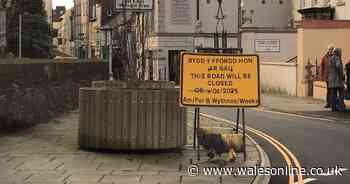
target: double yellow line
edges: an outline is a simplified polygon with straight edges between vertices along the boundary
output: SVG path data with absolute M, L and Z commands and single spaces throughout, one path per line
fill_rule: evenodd
M 301 171 L 302 171 L 301 165 L 299 161 L 293 153 L 285 146 L 279 141 L 276 139 L 263 132 L 250 127 L 246 126 L 246 130 L 255 134 L 260 137 L 264 139 L 275 147 L 282 155 L 287 164 L 288 168 L 291 170 L 293 166 L 293 165 L 298 169 L 297 178 L 297 184 L 304 184 L 303 176 Z M 202 113 L 200 114 L 202 115 L 211 118 L 219 119 L 224 122 L 231 124 L 235 124 L 233 122 L 225 119 L 214 117 L 213 116 Z M 295 176 L 293 175 L 289 175 L 288 178 L 288 184 L 294 184 L 295 182 Z M 242 126 L 239 127 L 242 128 Z
M 301 168 L 301 164 L 292 152 L 284 146 L 284 145 L 274 138 L 258 130 L 248 127 L 247 126 L 247 130 L 261 137 L 270 143 L 281 153 L 287 164 L 288 168 L 292 169 L 294 163 L 295 166 L 298 170 L 297 176 L 298 184 L 304 184 L 303 175 L 302 177 Z M 288 183 L 290 184 L 294 184 L 294 176 L 289 175 Z

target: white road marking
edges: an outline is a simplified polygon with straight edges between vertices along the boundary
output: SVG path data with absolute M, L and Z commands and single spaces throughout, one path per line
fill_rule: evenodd
M 317 179 L 315 178 L 306 178 L 308 179 L 304 179 L 304 184 L 309 183 L 313 181 L 317 181 Z M 294 183 L 297 184 L 298 184 L 298 182 Z
M 322 118 L 307 116 L 294 114 L 292 113 L 282 112 L 267 110 L 266 109 L 254 108 L 254 110 L 262 112 L 266 112 L 271 113 L 282 115 L 297 117 L 307 119 L 318 120 L 330 122 L 334 122 L 335 120 L 328 119 L 326 118 Z

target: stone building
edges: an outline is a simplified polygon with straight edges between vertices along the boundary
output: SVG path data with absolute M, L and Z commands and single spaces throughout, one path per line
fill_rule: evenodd
M 244 53 L 249 54 L 255 54 L 259 55 L 260 61 L 260 67 L 261 85 L 262 91 L 267 92 L 278 93 L 295 96 L 297 93 L 297 67 L 296 63 L 297 53 L 297 31 L 294 24 L 293 13 L 294 4 L 292 0 L 242 0 L 241 7 L 242 27 L 241 25 L 242 48 Z
M 0 5 L 0 57 L 5 54 L 5 50 L 7 45 L 6 36 L 6 9 Z
M 169 1 L 159 0 L 155 0 L 152 13 L 150 15 L 150 26 L 149 35 L 147 39 L 147 48 L 150 55 L 153 73 L 152 79 L 159 80 L 169 80 L 169 65 L 179 65 L 178 56 L 180 51 L 187 50 L 189 51 L 199 47 L 214 47 L 214 33 L 216 32 L 217 24 L 218 0 L 202 0 L 198 1 L 188 0 L 173 0 Z M 224 24 L 225 30 L 228 34 L 228 41 L 227 46 L 231 48 L 238 48 L 238 31 L 238 8 L 239 0 L 227 0 L 223 2 Z M 220 25 L 217 30 L 222 33 L 222 26 Z
M 85 59 L 88 58 L 89 54 L 89 46 L 88 42 L 89 38 L 89 10 L 89 0 L 74 0 L 74 26 L 75 30 L 74 32 L 75 52 L 75 56 L 76 56 L 81 59 Z
M 63 16 L 66 12 L 66 10 L 65 6 L 56 6 L 54 10 L 52 10 L 52 26 L 53 38 L 53 42 L 52 42 L 54 47 L 58 49 L 62 44 L 62 31 Z
M 11 6 L 11 0 L 7 0 L 7 1 L 0 0 L 0 57 L 5 55 L 6 54 L 7 42 L 6 32 L 7 24 L 7 14 L 6 10 Z
M 295 9 L 294 12 L 295 19 L 300 21 L 302 19 L 302 15 L 301 14 L 297 12 L 297 10 L 301 10 L 316 11 L 323 11 L 328 8 L 331 8 L 333 13 L 333 19 L 338 20 L 345 20 L 350 19 L 350 4 L 348 1 L 344 0 L 299 0 L 294 2 L 295 6 L 299 9 Z
M 102 5 L 96 4 L 95 0 L 90 0 L 89 7 L 88 12 L 89 10 L 89 25 L 88 29 L 89 33 L 89 58 L 95 58 L 95 59 L 103 57 L 102 53 L 101 44 L 101 31 L 100 31 L 102 23 L 101 24 L 102 14 L 102 10 L 101 6 Z
M 73 56 L 74 52 L 73 31 L 72 33 L 72 9 L 69 9 L 62 15 L 60 21 L 61 19 L 59 30 L 58 28 L 58 33 L 60 41 L 60 45 L 58 45 L 58 50 L 66 55 L 71 56 Z
M 74 0 L 73 22 L 74 28 L 73 32 L 73 36 L 75 48 L 75 56 L 85 59 L 90 58 L 101 58 L 102 56 L 100 44 L 100 33 L 102 13 L 101 5 L 97 4 L 95 0 Z
M 50 28 L 51 27 L 53 23 L 52 14 L 52 8 L 53 10 L 52 4 L 52 0 L 43 0 L 43 1 L 45 5 L 45 9 L 47 16 L 47 20 L 49 24 Z
M 242 36 L 242 47 L 245 53 L 258 54 L 262 62 L 285 62 L 296 57 L 296 30 L 293 24 L 293 6 L 292 1 L 288 0 L 244 0 L 242 4 L 242 28 L 241 32 Z

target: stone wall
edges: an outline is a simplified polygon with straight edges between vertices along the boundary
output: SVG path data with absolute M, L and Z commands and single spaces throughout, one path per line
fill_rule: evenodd
M 39 123 L 45 123 L 51 118 L 61 113 L 78 108 L 79 88 L 82 86 L 89 86 L 92 80 L 102 80 L 107 79 L 108 67 L 108 63 L 96 62 L 83 62 L 61 61 L 40 60 L 42 61 L 14 62 L 0 62 L 5 64 L 0 64 L 0 130 L 23 128 Z

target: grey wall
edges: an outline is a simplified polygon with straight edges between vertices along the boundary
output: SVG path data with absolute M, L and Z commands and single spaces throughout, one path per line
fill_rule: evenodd
M 102 80 L 107 78 L 108 67 L 107 63 L 95 62 L 84 62 L 74 63 L 70 62 L 66 63 L 62 62 L 42 61 L 34 63 L 0 64 L 0 130 L 14 129 L 28 127 L 38 123 L 42 123 L 46 122 L 51 118 L 61 113 L 78 108 L 79 87 L 89 85 L 91 80 Z

